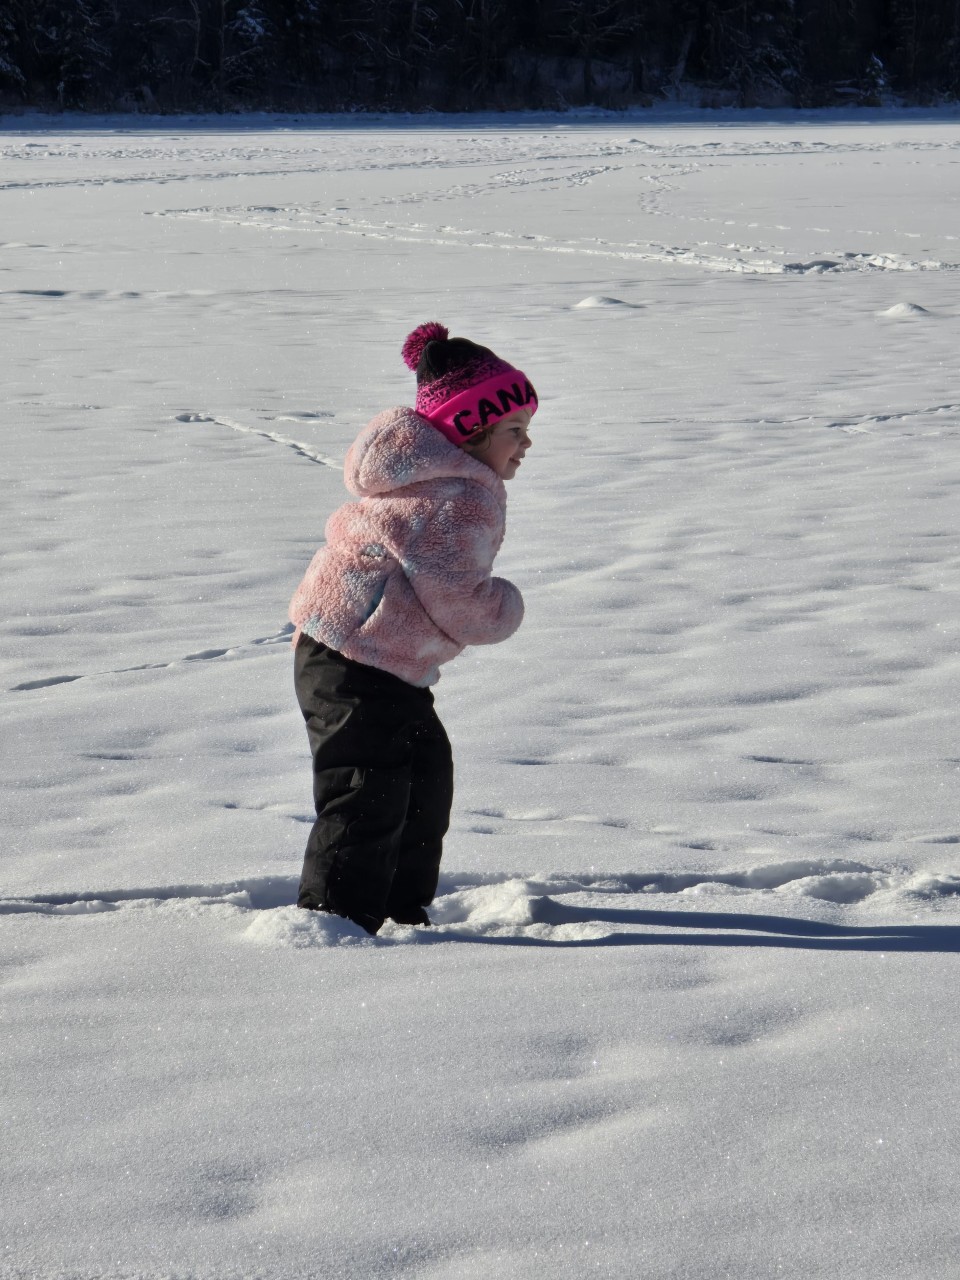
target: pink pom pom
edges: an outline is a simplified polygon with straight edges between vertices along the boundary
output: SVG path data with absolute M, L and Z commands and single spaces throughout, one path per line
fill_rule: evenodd
M 419 326 L 408 335 L 403 345 L 402 353 L 404 361 L 411 370 L 416 371 L 426 345 L 432 341 L 444 341 L 449 337 L 448 329 L 438 322 L 428 322 Z

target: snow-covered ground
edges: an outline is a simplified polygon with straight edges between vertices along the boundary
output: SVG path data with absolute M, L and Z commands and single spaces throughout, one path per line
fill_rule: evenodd
M 0 286 L 4 387 L 0 650 L 4 1131 L 0 1231 L 3 1276 L 468 1280 L 595 1276 L 689 1280 L 945 1280 L 960 1276 L 958 1071 L 960 555 L 960 122 L 914 114 L 905 119 L 736 118 L 326 124 L 168 122 L 9 129 L 0 137 Z M 339 470 L 348 442 L 374 412 L 413 396 L 398 349 L 409 329 L 435 318 L 523 365 L 542 394 L 531 453 L 513 484 L 501 570 L 524 590 L 528 617 L 515 639 L 446 667 L 436 699 L 455 746 L 459 786 L 433 931 L 388 927 L 377 941 L 291 907 L 310 811 L 309 754 L 293 693 L 285 605 L 343 492 Z

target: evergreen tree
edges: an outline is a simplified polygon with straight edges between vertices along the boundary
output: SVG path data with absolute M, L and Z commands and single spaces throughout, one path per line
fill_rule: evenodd
M 226 92 L 234 101 L 242 101 L 245 96 L 255 96 L 256 90 L 261 86 L 269 68 L 273 33 L 265 5 L 258 0 L 220 0 L 219 31 L 219 88 L 221 96 Z
M 703 44 L 700 53 L 707 78 L 734 91 L 740 106 L 772 101 L 789 101 L 799 81 L 801 57 L 796 34 L 796 15 L 793 0 L 711 0 L 702 7 Z
M 109 95 L 106 73 L 110 64 L 110 51 L 106 29 L 109 24 L 109 16 L 105 11 L 105 5 L 97 0 L 73 0 L 73 3 L 48 6 L 51 24 L 46 33 L 54 56 L 60 65 L 55 94 L 60 105 L 67 108 L 95 108 L 104 106 Z
M 596 89 L 594 79 L 594 65 L 597 59 L 620 51 L 640 23 L 634 7 L 622 0 L 566 0 L 558 10 L 559 17 L 568 34 L 566 38 L 581 60 L 583 101 L 588 103 L 596 101 Z
M 15 7 L 12 5 L 0 8 L 0 95 L 8 93 L 20 100 L 26 97 L 28 88 L 27 79 L 21 65 L 23 54 L 21 39 L 21 28 L 18 22 Z

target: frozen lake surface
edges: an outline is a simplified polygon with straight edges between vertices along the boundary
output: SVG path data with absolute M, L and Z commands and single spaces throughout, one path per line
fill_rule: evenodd
M 0 133 L 0 293 L 6 413 L 0 540 L 0 723 L 4 825 L 0 890 L 5 1128 L 0 1224 L 3 1276 L 56 1280 L 645 1278 L 685 1280 L 948 1280 L 960 1276 L 958 1121 L 960 529 L 960 122 L 913 113 L 907 118 L 712 117 L 399 123 L 94 122 Z M 454 745 L 458 787 L 433 931 L 388 926 L 377 940 L 291 907 L 311 813 L 309 756 L 293 693 L 286 604 L 344 491 L 339 468 L 352 437 L 376 411 L 414 398 L 399 348 L 409 329 L 430 318 L 491 347 L 529 372 L 541 395 L 532 451 L 509 491 L 508 536 L 497 567 L 524 591 L 528 617 L 515 638 L 445 667 L 436 702 Z

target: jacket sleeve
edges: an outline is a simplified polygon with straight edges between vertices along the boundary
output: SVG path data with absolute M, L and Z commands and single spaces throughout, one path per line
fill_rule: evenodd
M 453 640 L 462 645 L 493 644 L 509 638 L 519 627 L 525 613 L 522 597 L 515 585 L 505 579 L 491 576 L 492 565 L 503 535 L 503 515 L 493 496 L 483 492 L 438 503 L 411 538 L 400 563 L 419 601 L 433 622 Z

